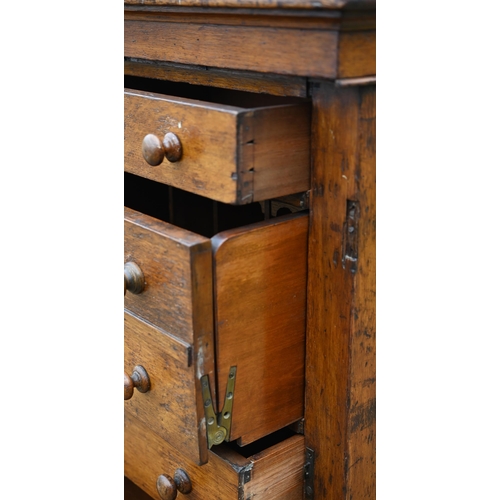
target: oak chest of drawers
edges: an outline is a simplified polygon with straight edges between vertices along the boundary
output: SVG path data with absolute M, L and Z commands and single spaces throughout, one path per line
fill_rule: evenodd
M 370 2 L 287 2 L 241 1 L 185 2 L 128 0 L 125 5 L 125 254 L 125 475 L 151 497 L 169 500 L 179 497 L 208 500 L 253 499 L 281 500 L 310 499 L 373 498 L 374 388 L 362 384 L 374 370 L 372 351 L 362 351 L 354 331 L 374 329 L 373 305 L 363 291 L 374 287 L 374 233 L 370 227 L 374 218 L 374 5 Z M 360 475 L 345 472 L 361 456 Z

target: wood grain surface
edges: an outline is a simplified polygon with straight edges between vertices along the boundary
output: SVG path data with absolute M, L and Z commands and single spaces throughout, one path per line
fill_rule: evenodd
M 125 308 L 178 338 L 196 347 L 197 339 L 211 336 L 213 331 L 212 320 L 212 269 L 210 240 L 199 235 L 147 216 L 125 207 L 125 258 L 125 262 L 132 261 L 139 265 L 144 274 L 146 282 L 145 290 L 139 295 L 127 293 L 124 300 Z
M 339 44 L 338 78 L 346 78 L 363 77 L 376 74 L 376 35 L 375 30 L 362 31 L 340 32 Z
M 225 203 L 242 204 L 267 198 L 280 196 L 309 189 L 310 150 L 310 107 L 309 102 L 258 106 L 263 99 L 256 95 L 242 95 L 239 107 L 134 90 L 125 90 L 125 171 Z M 175 132 L 182 145 L 182 159 L 172 164 L 166 160 L 156 167 L 152 167 L 143 159 L 142 144 L 145 135 L 153 134 L 162 140 L 167 132 Z M 242 107 L 249 98 L 251 102 L 248 107 Z
M 172 22 L 167 19 L 157 20 L 133 19 L 131 14 L 127 13 L 125 20 L 125 57 L 231 69 L 236 69 L 290 75 L 336 78 L 338 32 L 333 30 L 308 29 L 306 37 L 302 28 L 278 28 L 270 26 L 245 26 L 213 24 L 201 24 L 181 22 Z
M 185 457 L 182 452 L 164 441 L 130 413 L 125 411 L 125 475 L 139 487 L 155 499 L 159 499 L 156 489 L 156 480 L 161 473 L 173 476 L 176 469 L 181 468 L 187 473 L 191 481 L 193 489 L 191 493 L 178 497 L 195 500 L 238 500 L 252 498 L 264 500 L 297 500 L 301 498 L 303 488 L 304 436 L 295 436 L 271 447 L 261 453 L 245 458 L 223 444 L 210 450 L 208 463 L 202 466 L 198 466 Z
M 237 366 L 231 435 L 231 440 L 239 438 L 243 445 L 300 419 L 303 412 L 307 242 L 308 214 L 300 213 L 221 233 L 213 238 L 216 340 L 217 346 L 217 370 L 219 394 L 224 395 L 230 367 Z M 222 411 L 223 399 L 219 398 L 219 411 Z
M 313 87 L 313 172 L 310 202 L 311 218 L 309 253 L 305 427 L 306 445 L 316 452 L 314 488 L 316 500 L 375 499 L 374 463 L 375 393 L 374 339 L 375 317 L 374 304 L 375 190 L 374 159 L 375 129 L 374 86 L 358 87 L 336 87 L 334 83 L 318 82 Z
M 198 379 L 198 370 L 213 376 L 213 346 L 211 352 L 204 348 L 196 365 L 192 347 L 130 313 L 125 310 L 125 372 L 131 374 L 135 365 L 142 365 L 147 372 L 152 386 L 146 394 L 135 391 L 131 399 L 125 402 L 125 409 L 132 413 L 155 432 L 197 463 L 205 463 L 207 459 L 207 446 L 205 422 L 200 385 Z

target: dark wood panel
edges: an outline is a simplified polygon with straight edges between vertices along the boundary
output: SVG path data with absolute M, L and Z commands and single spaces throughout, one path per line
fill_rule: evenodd
M 206 25 L 160 21 L 150 21 L 125 19 L 125 57 L 234 69 L 238 69 L 271 73 L 332 78 L 336 77 L 338 31 L 309 30 L 265 27 L 216 25 Z
M 147 494 L 125 476 L 124 481 L 124 500 L 153 500 L 152 497 Z

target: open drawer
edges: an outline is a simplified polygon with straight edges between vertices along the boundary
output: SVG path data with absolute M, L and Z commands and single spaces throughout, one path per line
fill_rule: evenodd
M 310 103 L 302 100 L 233 91 L 218 91 L 212 88 L 208 94 L 204 87 L 178 85 L 168 82 L 154 82 L 142 79 L 129 79 L 126 83 L 136 85 L 134 89 L 125 89 L 125 171 L 222 202 L 238 205 L 291 194 L 309 189 L 310 169 Z M 136 90 L 137 87 L 155 91 Z
M 296 435 L 265 447 L 255 446 L 253 450 L 236 451 L 224 443 L 209 452 L 208 463 L 200 467 L 182 455 L 183 450 L 172 446 L 160 438 L 131 414 L 125 411 L 125 475 L 154 499 L 167 500 L 182 498 L 197 500 L 239 500 L 243 499 L 268 500 L 303 500 L 305 451 L 304 436 Z
M 222 231 L 211 237 L 200 235 L 137 211 L 125 208 L 125 264 L 134 263 L 143 273 L 145 285 L 141 293 L 125 293 L 126 372 L 130 375 L 135 366 L 143 366 L 146 371 L 152 370 L 150 391 L 134 395 L 125 406 L 158 434 L 173 444 L 178 444 L 194 462 L 206 463 L 208 445 L 237 440 L 243 446 L 294 422 L 303 417 L 308 213 L 296 213 Z

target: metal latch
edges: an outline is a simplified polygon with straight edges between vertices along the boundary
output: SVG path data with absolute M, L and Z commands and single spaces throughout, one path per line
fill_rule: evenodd
M 314 470 L 315 454 L 314 450 L 306 447 L 306 462 L 304 466 L 305 493 L 305 500 L 314 500 Z
M 236 373 L 236 365 L 230 368 L 226 390 L 226 392 L 223 409 L 221 413 L 217 415 L 214 408 L 210 387 L 208 375 L 201 377 L 202 393 L 206 422 L 208 446 L 209 450 L 214 445 L 221 444 L 224 440 L 229 441 L 230 432 L 232 417 L 232 412 Z

